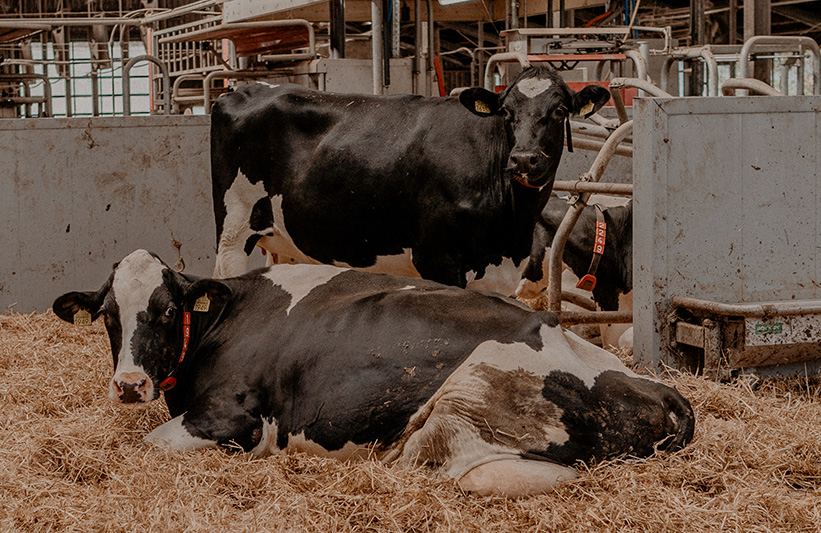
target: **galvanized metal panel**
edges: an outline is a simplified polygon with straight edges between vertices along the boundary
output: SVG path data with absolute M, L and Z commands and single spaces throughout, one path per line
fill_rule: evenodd
M 663 352 L 676 333 L 670 329 L 671 297 L 678 295 L 730 303 L 819 298 L 820 276 L 819 156 L 821 152 L 821 97 L 773 97 L 644 99 L 634 102 L 635 124 L 634 180 L 635 188 L 634 237 L 635 322 L 634 357 L 647 366 L 657 366 L 660 360 L 675 364 L 673 353 Z
M 209 117 L 182 116 L 156 117 L 0 120 L 0 237 L 0 311 L 11 307 L 18 312 L 43 311 L 49 308 L 54 298 L 69 290 L 90 290 L 98 288 L 111 272 L 111 265 L 138 247 L 153 250 L 171 264 L 182 258 L 188 272 L 199 275 L 212 274 L 216 243 L 210 190 Z

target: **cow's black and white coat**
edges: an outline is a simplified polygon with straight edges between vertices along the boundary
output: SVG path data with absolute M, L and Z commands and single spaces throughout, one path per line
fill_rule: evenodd
M 248 256 L 257 245 L 283 259 L 303 263 L 321 263 L 423 278 L 463 287 L 472 280 L 474 287 L 513 294 L 530 250 L 533 226 L 550 193 L 563 148 L 565 123 L 572 114 L 591 115 L 609 100 L 608 91 L 592 85 L 575 94 L 555 72 L 541 68 L 526 69 L 500 96 L 475 87 L 453 97 L 347 95 L 319 92 L 293 85 L 249 84 L 216 100 L 212 115 L 211 138 L 212 180 L 218 251 L 214 276 L 220 278 L 245 273 Z
M 54 313 L 69 322 L 81 310 L 104 315 L 115 363 L 109 396 L 117 402 L 149 402 L 159 397 L 159 383 L 174 371 L 179 383 L 164 395 L 173 419 L 149 433 L 149 440 L 185 449 L 233 443 L 260 456 L 294 448 L 344 458 L 373 453 L 382 460 L 427 466 L 477 492 L 523 495 L 541 492 L 574 475 L 573 464 L 622 454 L 649 455 L 656 447 L 676 449 L 692 438 L 694 421 L 689 403 L 675 389 L 632 373 L 612 354 L 581 340 L 559 327 L 554 315 L 530 310 L 514 300 L 417 279 L 361 272 L 327 265 L 278 265 L 225 280 L 197 279 L 173 271 L 157 257 L 140 249 L 122 260 L 99 291 L 66 293 L 54 302 Z M 182 316 L 191 311 L 190 345 L 182 365 L 175 369 L 182 343 Z M 194 302 L 206 294 L 211 302 L 208 312 L 191 312 Z

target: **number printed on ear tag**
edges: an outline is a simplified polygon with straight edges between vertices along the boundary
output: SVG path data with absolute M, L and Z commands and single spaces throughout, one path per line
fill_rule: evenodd
M 210 308 L 210 301 L 207 295 L 203 295 L 195 301 L 193 310 L 196 312 L 208 312 Z
M 486 103 L 476 99 L 475 104 L 475 110 L 477 113 L 490 114 L 491 112 L 490 108 Z
M 75 326 L 87 326 L 91 325 L 92 321 L 92 315 L 87 311 L 83 309 L 74 314 L 73 321 Z

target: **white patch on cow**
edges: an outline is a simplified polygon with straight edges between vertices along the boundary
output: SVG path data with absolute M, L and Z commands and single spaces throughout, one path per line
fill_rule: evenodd
M 533 98 L 549 90 L 555 84 L 549 79 L 528 78 L 517 82 L 516 87 L 520 93 L 529 98 Z
M 397 290 L 412 290 L 416 289 L 416 286 L 412 285 L 407 285 Z
M 259 80 L 255 82 L 257 83 L 271 88 L 275 88 L 279 86 L 279 84 L 274 84 L 264 81 L 259 81 Z
M 277 453 L 281 451 L 277 445 L 277 441 L 278 425 L 276 420 L 274 419 L 270 422 L 263 417 L 262 420 L 263 424 L 261 441 L 249 452 L 257 457 L 261 457 Z
M 112 290 L 119 308 L 120 318 L 122 329 L 122 341 L 120 351 L 117 355 L 117 367 L 114 372 L 114 377 L 127 373 L 140 373 L 147 374 L 143 367 L 135 363 L 132 351 L 132 340 L 138 325 L 137 317 L 139 313 L 147 310 L 149 300 L 152 294 L 163 282 L 162 272 L 167 267 L 160 261 L 145 250 L 136 250 L 130 254 L 119 263 L 115 271 L 112 286 Z M 113 400 L 117 400 L 118 396 L 112 379 L 110 384 L 109 397 Z M 150 383 L 145 398 L 153 399 L 154 391 L 153 383 Z
M 467 283 L 466 288 L 471 290 L 496 292 L 505 296 L 510 296 L 515 294 L 522 280 L 522 274 L 527 263 L 524 259 L 517 265 L 511 258 L 503 258 L 502 262 L 498 265 L 488 265 L 482 278 L 476 279 L 477 272 L 470 270 L 467 274 Z
M 493 428 L 479 428 L 477 418 L 487 408 L 489 383 L 485 381 L 483 369 L 508 373 L 526 381 L 528 376 L 534 376 L 539 385 L 535 388 L 533 402 L 544 401 L 541 395 L 541 379 L 555 371 L 565 372 L 582 380 L 587 387 L 593 387 L 596 377 L 606 370 L 615 370 L 631 376 L 636 376 L 622 364 L 615 355 L 582 340 L 562 328 L 543 325 L 540 329 L 543 347 L 538 351 L 523 343 L 506 344 L 491 340 L 480 344 L 471 354 L 448 378 L 436 393 L 411 418 L 401 451 L 397 448 L 387 455 L 386 460 L 398 459 L 402 463 L 413 463 L 427 455 L 430 442 L 436 442 L 435 435 L 446 438 L 447 457 L 441 468 L 442 475 L 458 479 L 474 469 L 492 461 L 521 459 L 519 450 L 505 443 L 501 437 L 496 443 L 483 439 L 480 431 Z M 561 410 L 556 407 L 556 411 L 549 420 L 534 422 L 540 424 L 540 439 L 559 445 L 566 443 L 570 438 L 561 421 Z M 498 428 L 500 436 L 516 435 L 518 426 Z
M 148 441 L 158 445 L 164 445 L 179 450 L 186 450 L 203 448 L 216 446 L 218 442 L 213 440 L 203 439 L 192 435 L 183 424 L 183 419 L 185 415 L 180 415 L 165 423 L 150 432 L 145 438 Z
M 291 302 L 286 311 L 286 315 L 305 297 L 315 288 L 324 284 L 337 275 L 347 270 L 329 265 L 322 265 L 282 264 L 272 266 L 263 275 L 275 285 L 279 286 L 291 295 Z
M 333 458 L 344 461 L 356 459 L 365 459 L 371 456 L 372 447 L 367 445 L 361 445 L 351 442 L 347 442 L 341 449 L 329 451 L 319 444 L 311 440 L 306 437 L 304 431 L 300 432 L 302 433 L 289 435 L 287 447 L 287 451 L 295 451 L 304 452 L 313 455 Z
M 214 278 L 223 278 L 241 275 L 246 271 L 248 257 L 245 253 L 244 248 L 247 239 L 255 233 L 250 226 L 250 219 L 254 205 L 261 199 L 268 197 L 262 181 L 252 185 L 242 171 L 239 171 L 231 186 L 225 193 L 224 202 L 226 213 L 218 246 L 218 251 L 214 273 Z
M 386 273 L 400 276 L 416 278 L 422 278 L 412 261 L 412 250 L 409 248 L 404 248 L 402 254 L 377 256 L 375 264 L 371 266 L 362 268 L 355 269 L 366 272 L 379 273 Z M 352 268 L 347 263 L 334 261 L 334 265 L 346 268 Z

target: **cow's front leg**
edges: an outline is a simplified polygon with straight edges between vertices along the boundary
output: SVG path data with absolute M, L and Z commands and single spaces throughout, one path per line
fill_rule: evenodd
M 223 446 L 231 449 L 252 452 L 256 455 L 266 455 L 276 451 L 276 424 L 263 421 L 261 417 L 255 417 L 243 412 L 236 412 L 229 416 L 219 416 L 191 417 L 187 413 L 176 417 L 153 430 L 144 438 L 149 442 L 179 450 L 184 450 Z
M 239 171 L 230 188 L 225 192 L 223 200 L 225 211 L 218 240 L 217 258 L 214 273 L 214 278 L 226 278 L 244 274 L 247 270 L 248 259 L 261 237 L 273 234 L 273 216 L 271 202 L 262 182 L 251 183 L 243 173 Z
M 170 447 L 177 450 L 196 449 L 218 446 L 218 441 L 200 437 L 194 434 L 199 432 L 193 430 L 183 422 L 185 415 L 180 415 L 156 428 L 144 438 L 148 441 L 158 445 Z

